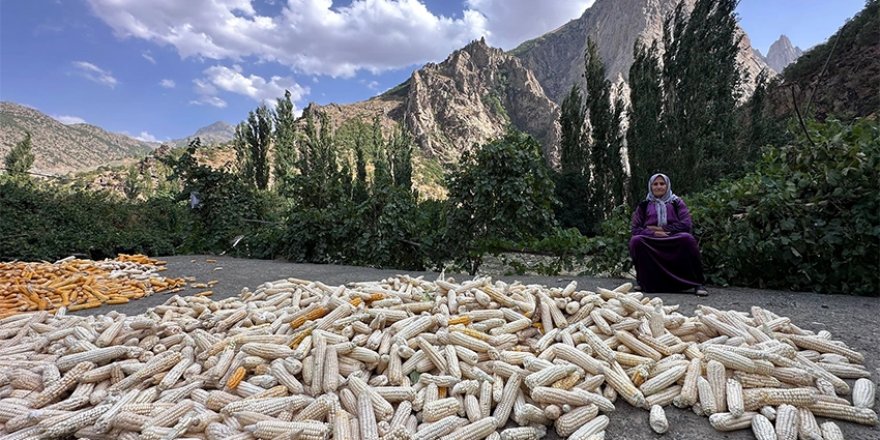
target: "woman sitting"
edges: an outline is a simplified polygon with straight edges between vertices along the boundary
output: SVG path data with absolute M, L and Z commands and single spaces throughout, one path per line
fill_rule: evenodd
M 687 207 L 683 201 L 672 192 L 670 180 L 665 174 L 653 174 L 649 180 L 647 197 L 636 208 L 632 218 L 631 229 L 632 237 L 629 243 L 630 254 L 637 272 L 637 279 L 643 292 L 678 292 L 690 290 L 703 297 L 709 293 L 702 287 L 704 280 L 698 245 L 692 234 L 692 221 Z

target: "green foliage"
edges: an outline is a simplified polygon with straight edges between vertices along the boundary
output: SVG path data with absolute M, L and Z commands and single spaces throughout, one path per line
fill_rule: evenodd
M 598 224 L 592 221 L 593 216 L 587 203 L 590 196 L 589 183 L 585 174 L 573 173 L 557 173 L 553 174 L 555 197 L 559 202 L 554 211 L 555 218 L 562 228 L 575 228 L 584 234 L 593 235 Z
M 629 77 L 631 106 L 628 111 L 629 127 L 626 135 L 631 178 L 629 185 L 630 201 L 640 200 L 645 194 L 644 178 L 660 171 L 664 164 L 661 152 L 664 141 L 662 137 L 664 131 L 661 127 L 661 114 L 663 106 L 663 92 L 657 42 L 652 43 L 651 47 L 646 47 L 637 41 L 634 47 L 634 61 L 630 69 Z
M 591 129 L 585 140 L 590 161 L 590 175 L 589 194 L 586 209 L 589 214 L 587 224 L 597 224 L 606 218 L 613 208 L 619 204 L 623 203 L 624 173 L 620 156 L 622 144 L 619 134 L 623 104 L 618 100 L 616 109 L 612 108 L 611 97 L 611 84 L 605 77 L 605 66 L 598 53 L 598 46 L 589 38 L 585 59 L 585 75 L 587 83 L 587 109 Z
M 141 193 L 143 189 L 143 186 L 140 181 L 140 174 L 136 165 L 133 165 L 128 168 L 125 179 L 123 182 L 123 193 L 127 200 L 135 200 Z
M 26 175 L 34 163 L 35 157 L 32 151 L 31 134 L 26 131 L 25 138 L 18 142 L 10 151 L 4 159 L 4 163 L 7 173 L 21 177 Z
M 755 170 L 736 180 L 727 180 L 687 200 L 695 225 L 695 235 L 700 241 L 706 276 L 710 282 L 716 284 L 813 291 L 844 294 L 878 295 L 877 263 L 880 259 L 880 226 L 877 214 L 880 210 L 880 199 L 876 195 L 877 177 L 880 173 L 880 125 L 877 121 L 863 120 L 847 126 L 835 121 L 824 124 L 810 124 L 812 145 L 804 136 L 791 146 L 767 148 Z M 603 225 L 603 234 L 590 244 L 591 266 L 594 270 L 619 273 L 630 268 L 627 246 L 629 235 L 629 212 L 621 211 Z
M 880 226 L 877 214 L 880 210 L 880 199 L 876 195 L 877 177 L 880 173 L 880 123 L 863 120 L 846 127 L 834 120 L 824 125 L 812 124 L 810 128 L 814 145 L 802 138 L 794 145 L 766 151 L 755 172 L 696 197 L 692 203 L 698 227 L 696 231 L 702 238 L 704 255 L 710 281 L 718 283 L 848 294 L 879 295 L 877 265 L 880 260 Z
M 189 200 L 193 194 L 201 202 L 192 208 L 195 216 L 194 232 L 187 244 L 189 248 L 199 251 L 208 251 L 227 250 L 239 235 L 247 237 L 255 235 L 262 224 L 277 222 L 285 206 L 265 191 L 260 191 L 244 181 L 239 175 L 222 170 L 216 170 L 197 162 L 194 155 L 200 147 L 200 141 L 197 137 L 188 147 L 183 155 L 178 159 L 168 158 L 167 163 L 173 170 L 173 177 L 182 181 L 182 190 L 178 196 L 177 200 Z
M 55 185 L 0 176 L 0 233 L 4 238 L 0 243 L 0 259 L 43 260 L 55 260 L 74 254 L 97 258 L 113 257 L 118 253 L 146 253 L 152 255 L 165 255 L 189 251 L 185 244 L 191 231 L 191 218 L 183 205 L 169 198 L 156 198 L 143 202 L 121 201 L 106 194 L 70 189 Z
M 587 154 L 584 143 L 584 127 L 586 120 L 586 110 L 583 103 L 583 99 L 578 85 L 573 85 L 568 96 L 563 100 L 560 111 L 560 153 L 561 170 L 563 174 L 574 174 L 585 175 L 587 168 Z
M 742 75 L 736 61 L 741 36 L 737 35 L 735 9 L 737 0 L 697 0 L 690 15 L 685 12 L 683 3 L 664 21 L 662 77 L 664 105 L 661 117 L 664 141 L 662 154 L 657 153 L 663 160 L 657 165 L 668 174 L 676 176 L 678 182 L 683 182 L 678 191 L 685 193 L 700 191 L 739 167 L 744 158 L 736 149 L 737 128 L 736 109 Z M 635 181 L 647 177 L 633 174 Z
M 288 186 L 292 178 L 296 157 L 296 139 L 297 133 L 290 92 L 286 89 L 284 98 L 278 98 L 274 116 L 274 163 L 273 170 L 276 188 L 280 194 L 289 194 Z
M 242 122 L 236 129 L 233 143 L 236 151 L 236 156 L 241 174 L 246 184 L 252 185 L 259 190 L 264 190 L 268 189 L 270 167 L 268 161 L 268 151 L 273 138 L 272 123 L 272 111 L 262 104 L 255 111 L 251 111 L 246 122 Z
M 457 263 L 465 265 L 471 272 L 475 272 L 481 263 L 482 254 L 491 249 L 493 240 L 505 240 L 520 242 L 542 236 L 555 227 L 553 209 L 556 204 L 552 179 L 543 159 L 540 145 L 529 136 L 511 131 L 502 138 L 483 146 L 474 153 L 466 152 L 462 155 L 459 167 L 449 174 L 447 185 L 449 192 L 446 236 Z

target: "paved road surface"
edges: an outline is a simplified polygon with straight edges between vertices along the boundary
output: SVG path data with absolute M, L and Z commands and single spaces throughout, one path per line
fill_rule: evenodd
M 880 299 L 876 298 L 811 294 L 740 288 L 710 288 L 710 296 L 705 299 L 686 294 L 656 294 L 667 304 L 680 304 L 680 312 L 690 315 L 698 304 L 705 304 L 716 308 L 746 311 L 753 305 L 758 305 L 781 315 L 790 317 L 798 326 L 815 331 L 828 330 L 838 339 L 866 355 L 866 364 L 875 383 L 880 379 Z M 255 288 L 261 283 L 289 277 L 321 281 L 329 285 L 338 285 L 358 281 L 376 280 L 402 273 L 424 275 L 426 279 L 436 279 L 438 274 L 430 272 L 409 272 L 334 265 L 299 264 L 275 261 L 239 259 L 201 255 L 168 257 L 168 270 L 162 274 L 171 277 L 193 276 L 200 282 L 219 281 L 212 289 L 214 300 L 239 294 L 243 287 Z M 648 412 L 631 407 L 619 399 L 616 411 L 610 415 L 611 422 L 606 432 L 608 439 L 668 439 L 673 440 L 754 439 L 750 430 L 727 433 L 716 432 L 710 427 L 707 419 L 671 406 L 666 409 L 671 429 L 663 436 L 655 435 L 648 425 Z M 507 282 L 518 280 L 524 283 L 538 283 L 550 286 L 563 286 L 573 279 L 577 281 L 579 287 L 587 289 L 597 286 L 613 288 L 626 281 L 603 278 L 527 276 L 504 276 L 499 278 Z M 844 422 L 838 422 L 848 440 L 880 440 L 880 427 L 866 427 Z M 155 295 L 114 309 L 127 314 L 136 314 L 167 300 L 167 295 Z M 202 289 L 187 289 L 180 294 L 192 294 Z M 100 308 L 90 313 L 103 313 L 107 308 Z M 457 275 L 456 280 L 470 278 L 465 275 Z M 206 259 L 215 259 L 217 263 L 208 263 Z M 551 439 L 559 438 L 554 435 L 547 435 Z

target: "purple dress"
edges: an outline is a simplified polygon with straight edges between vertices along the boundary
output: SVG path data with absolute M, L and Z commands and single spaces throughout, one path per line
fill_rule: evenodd
M 692 222 L 687 205 L 680 199 L 673 203 L 667 203 L 667 224 L 663 229 L 669 233 L 669 237 L 655 237 L 648 226 L 657 226 L 658 220 L 655 203 L 642 202 L 636 209 L 633 215 L 631 226 L 632 237 L 629 243 L 630 254 L 637 272 L 637 278 L 643 292 L 679 292 L 695 288 L 703 285 L 704 279 L 698 244 L 692 234 Z

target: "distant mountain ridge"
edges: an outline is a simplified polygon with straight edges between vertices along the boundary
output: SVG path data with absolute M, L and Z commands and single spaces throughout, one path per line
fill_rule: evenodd
M 235 133 L 235 126 L 223 121 L 217 121 L 207 126 L 199 128 L 193 135 L 183 138 L 170 141 L 165 143 L 174 146 L 187 146 L 194 138 L 198 137 L 203 145 L 210 144 L 220 144 L 232 141 Z
M 798 47 L 793 45 L 789 38 L 783 34 L 771 45 L 766 56 L 763 56 L 759 50 L 755 49 L 757 56 L 761 57 L 767 64 L 771 68 L 778 73 L 782 73 L 787 66 L 794 62 L 803 55 L 804 51 Z
M 84 123 L 66 125 L 47 115 L 33 108 L 10 102 L 0 102 L 0 156 L 5 157 L 15 144 L 24 139 L 26 131 L 31 133 L 32 150 L 35 156 L 34 172 L 56 175 L 78 170 L 94 168 L 112 161 L 144 156 L 153 150 L 153 144 L 137 140 L 122 134 L 109 132 L 99 127 Z

